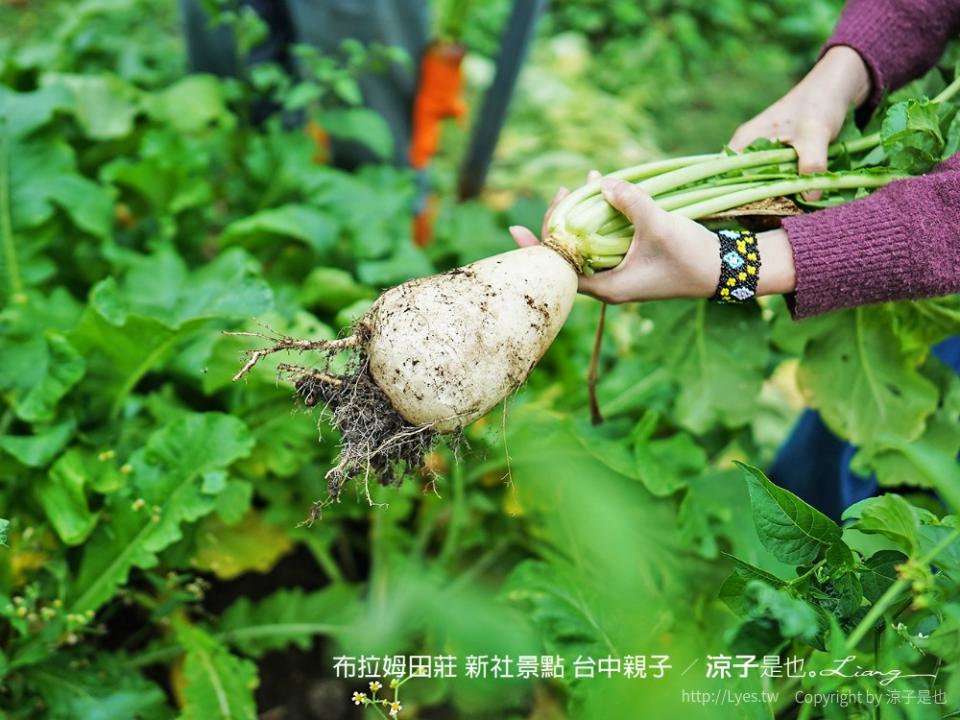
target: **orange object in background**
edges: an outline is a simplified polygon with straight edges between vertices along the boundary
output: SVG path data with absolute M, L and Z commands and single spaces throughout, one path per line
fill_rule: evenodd
M 427 246 L 433 237 L 433 228 L 435 220 L 439 210 L 439 201 L 434 193 L 428 192 L 423 199 L 423 207 L 413 216 L 413 238 L 416 245 L 422 248 Z
M 463 46 L 453 43 L 433 42 L 427 49 L 422 57 L 419 87 L 414 103 L 411 143 L 409 157 L 411 165 L 418 170 L 424 169 L 438 148 L 441 121 L 448 118 L 462 119 L 467 111 L 462 96 L 462 78 L 461 65 L 465 52 Z
M 418 171 L 424 171 L 439 146 L 442 121 L 449 118 L 460 120 L 465 116 L 466 106 L 462 97 L 462 75 L 461 66 L 465 51 L 460 44 L 436 41 L 429 45 L 422 58 L 419 87 L 414 103 L 411 141 L 409 159 L 411 166 Z M 425 247 L 433 237 L 433 225 L 438 209 L 437 198 L 428 191 L 422 201 L 422 207 L 413 218 L 413 235 L 415 243 L 420 247 Z
M 330 160 L 330 139 L 329 135 L 321 126 L 311 119 L 307 122 L 305 130 L 308 136 L 313 140 L 315 147 L 315 151 L 312 159 L 315 164 L 327 164 Z

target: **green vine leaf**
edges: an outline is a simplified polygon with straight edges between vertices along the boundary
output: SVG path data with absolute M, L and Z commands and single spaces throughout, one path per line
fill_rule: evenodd
M 897 579 L 897 566 L 907 561 L 907 556 L 897 550 L 881 550 L 868 557 L 860 569 L 860 578 L 864 597 L 872 603 L 876 602 Z
M 804 502 L 800 498 L 770 482 L 760 470 L 738 463 L 743 470 L 747 481 L 755 523 L 761 542 L 775 557 L 783 562 L 799 565 L 813 562 L 820 553 L 840 540 L 841 530 L 839 526 L 822 513 Z
M 727 555 L 734 563 L 733 573 L 724 581 L 719 593 L 719 597 L 732 610 L 739 615 L 746 615 L 749 609 L 749 605 L 746 598 L 747 587 L 750 582 L 759 580 L 775 588 L 780 588 L 786 585 L 785 581 L 762 569 L 738 558 Z
M 916 556 L 919 546 L 919 530 L 922 522 L 931 520 L 935 517 L 929 511 L 916 507 L 897 494 L 889 493 L 877 497 L 866 499 L 848 508 L 843 514 L 843 519 L 855 519 L 850 527 L 868 534 L 880 534 L 900 545 L 911 556 Z
M 92 400 L 93 408 L 116 415 L 125 399 L 144 375 L 165 362 L 176 344 L 194 332 L 218 320 L 252 317 L 267 310 L 273 302 L 269 286 L 257 275 L 256 265 L 244 251 L 237 249 L 227 251 L 197 272 L 189 273 L 184 261 L 167 248 L 153 255 L 130 260 L 128 271 L 120 284 L 111 278 L 101 281 L 91 291 L 90 303 L 70 339 L 88 360 L 91 377 L 87 384 L 98 391 Z

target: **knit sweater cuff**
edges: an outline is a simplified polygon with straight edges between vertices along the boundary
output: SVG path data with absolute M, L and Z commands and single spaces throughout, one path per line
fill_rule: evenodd
M 782 222 L 792 248 L 796 274 L 796 292 L 789 306 L 795 320 L 842 308 L 909 296 L 912 283 L 912 270 L 918 259 L 911 257 L 911 246 L 903 240 L 909 236 L 893 211 L 878 197 L 860 201 L 814 213 L 787 218 Z
M 847 30 L 842 33 L 838 31 L 822 48 L 818 60 L 830 49 L 837 46 L 848 46 L 858 53 L 863 60 L 868 72 L 870 80 L 870 93 L 864 102 L 854 110 L 854 119 L 858 127 L 862 128 L 866 126 L 874 112 L 882 101 L 884 96 L 888 89 L 888 84 L 880 69 L 881 65 L 871 49 L 876 41 L 873 36 L 859 33 L 863 26 L 855 26 L 853 30 Z M 876 28 L 869 26 L 866 32 L 870 33 L 879 32 Z

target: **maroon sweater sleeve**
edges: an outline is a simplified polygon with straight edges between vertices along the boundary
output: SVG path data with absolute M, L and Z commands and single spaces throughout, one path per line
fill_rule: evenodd
M 960 31 L 960 0 L 849 0 L 831 38 L 824 47 L 821 54 L 833 46 L 844 45 L 855 49 L 865 61 L 872 81 L 872 89 L 869 98 L 857 111 L 857 121 L 863 125 L 876 108 L 885 93 L 896 89 L 926 72 L 939 60 L 949 39 Z
M 900 299 L 914 299 L 960 292 L 960 154 L 956 154 L 929 174 L 895 182 L 860 200 L 818 212 L 787 218 L 782 222 L 792 247 L 796 272 L 796 290 L 791 308 L 796 319 L 841 308 Z

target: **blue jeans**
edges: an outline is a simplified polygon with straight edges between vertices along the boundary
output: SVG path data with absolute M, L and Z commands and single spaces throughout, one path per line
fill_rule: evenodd
M 865 477 L 854 474 L 848 466 L 857 448 L 834 435 L 826 426 L 818 413 L 813 410 L 806 410 L 779 451 L 770 470 L 772 480 L 838 522 L 845 508 L 877 493 L 878 485 L 875 476 Z M 935 346 L 932 353 L 943 363 L 960 375 L 960 336 L 954 336 Z

